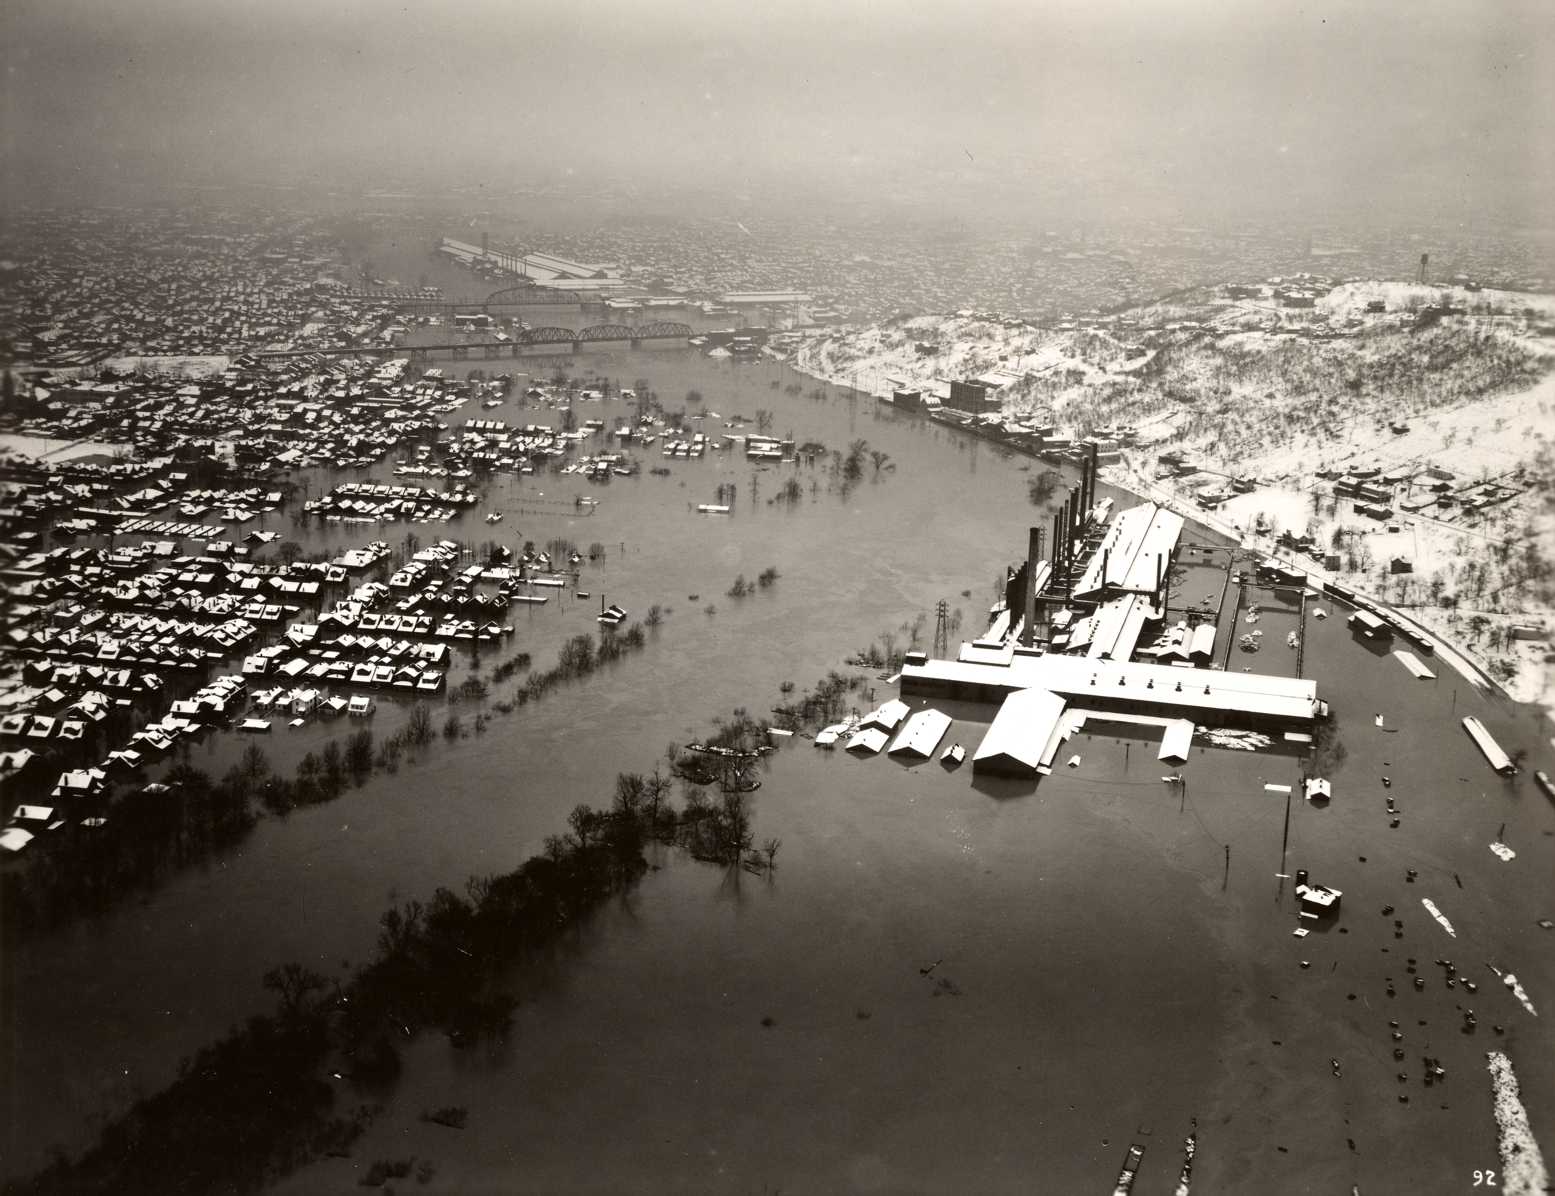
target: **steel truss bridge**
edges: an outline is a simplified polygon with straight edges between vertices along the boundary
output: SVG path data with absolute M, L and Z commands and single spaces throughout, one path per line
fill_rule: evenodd
M 536 306 L 588 306 L 602 301 L 599 295 L 550 290 L 530 286 L 509 288 L 484 298 L 456 298 L 410 291 L 379 289 L 358 289 L 344 293 L 346 297 L 360 302 L 378 304 L 427 313 L 464 311 L 469 312 L 485 312 L 492 308 Z
M 637 349 L 645 342 L 685 342 L 693 334 L 690 326 L 680 322 L 656 321 L 633 326 L 610 324 L 595 325 L 578 330 L 561 327 L 544 327 L 522 330 L 510 339 L 412 346 L 366 346 L 358 348 L 251 352 L 249 356 L 264 360 L 357 356 L 378 358 L 407 357 L 415 359 L 445 356 L 456 358 L 496 358 L 520 355 L 521 349 L 550 346 L 565 347 L 567 352 L 578 352 L 591 345 L 604 345 L 624 342 Z

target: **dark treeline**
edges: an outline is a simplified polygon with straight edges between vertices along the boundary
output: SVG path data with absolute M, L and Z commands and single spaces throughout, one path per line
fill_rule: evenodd
M 385 912 L 374 958 L 345 981 L 332 980 L 295 963 L 266 972 L 263 985 L 277 997 L 275 1013 L 255 1016 L 185 1062 L 172 1086 L 141 1101 L 105 1128 L 97 1144 L 76 1161 L 60 1159 L 35 1176 L 7 1184 L 7 1196 L 106 1193 L 122 1196 L 254 1191 L 323 1154 L 345 1152 L 373 1115 L 371 1107 L 339 1108 L 331 1072 L 368 1092 L 394 1079 L 400 1068 L 400 1046 L 423 1029 L 441 1030 L 458 1046 L 507 1031 L 515 1001 L 500 985 L 503 971 L 523 955 L 556 939 L 588 912 L 631 884 L 647 868 L 642 848 L 647 806 L 632 812 L 621 805 L 575 818 L 581 833 L 548 841 L 547 850 L 509 873 L 469 879 L 462 894 L 440 888 L 426 904 L 416 900 Z
M 176 1081 L 107 1125 L 95 1146 L 73 1161 L 60 1156 L 39 1174 L 6 1184 L 6 1196 L 61 1196 L 66 1193 L 165 1194 L 255 1191 L 323 1155 L 346 1153 L 376 1112 L 375 1105 L 349 1102 L 381 1091 L 400 1073 L 402 1045 L 423 1030 L 441 1030 L 457 1048 L 506 1034 L 516 1002 L 504 982 L 511 966 L 557 939 L 612 896 L 630 887 L 647 869 L 643 845 L 651 839 L 679 844 L 697 856 L 771 874 L 781 843 L 774 838 L 755 848 L 749 804 L 743 791 L 727 788 L 713 800 L 702 786 L 681 779 L 684 804 L 678 811 L 670 797 L 674 779 L 656 766 L 650 773 L 619 773 L 609 808 L 575 807 L 567 820 L 572 833 L 547 837 L 543 851 L 508 873 L 469 878 L 461 893 L 440 887 L 427 902 L 411 901 L 384 912 L 373 958 L 345 979 L 332 979 L 293 962 L 272 969 L 262 979 L 276 1003 L 274 1012 L 253 1017 L 183 1063 Z M 714 755 L 764 757 L 769 724 L 737 709 L 698 746 Z M 832 673 L 793 707 L 818 716 L 835 707 L 858 682 Z M 430 714 L 423 712 L 400 735 L 431 737 Z M 589 671 L 599 658 L 592 650 L 584 669 L 581 644 L 572 644 L 571 668 Z M 689 756 L 673 743 L 666 753 L 673 764 Z
M 381 1091 L 399 1075 L 402 1046 L 422 1030 L 438 1030 L 461 1049 L 507 1033 L 516 1002 L 504 984 L 509 970 L 636 881 L 648 868 L 643 847 L 651 839 L 680 845 L 698 857 L 771 874 L 781 843 L 774 838 L 755 848 L 750 805 L 741 792 L 723 792 L 715 801 L 698 785 L 682 783 L 684 806 L 677 810 L 670 796 L 675 780 L 657 766 L 649 773 L 619 773 L 609 807 L 576 806 L 567 819 L 571 833 L 548 836 L 543 851 L 508 873 L 469 878 L 460 893 L 440 887 L 427 902 L 413 900 L 384 912 L 373 958 L 346 979 L 332 979 L 293 962 L 266 971 L 262 985 L 275 996 L 275 1012 L 254 1017 L 184 1062 L 173 1085 L 141 1101 L 104 1129 L 97 1144 L 75 1161 L 60 1157 L 36 1175 L 6 1184 L 6 1196 L 108 1193 L 125 1196 L 255 1191 L 325 1154 L 346 1154 L 377 1111 L 373 1104 L 348 1102 Z M 719 720 L 707 743 L 725 746 L 751 744 L 767 727 L 738 709 L 731 721 Z M 432 1113 L 446 1124 L 463 1124 L 464 1109 Z
M 169 876 L 243 840 L 264 813 L 283 817 L 295 809 L 331 801 L 380 770 L 391 773 L 435 742 L 437 731 L 429 706 L 418 701 L 399 730 L 378 739 L 366 728 L 305 755 L 290 778 L 274 772 L 263 749 L 251 742 L 238 763 L 218 779 L 185 763 L 171 767 L 160 782 L 137 787 L 112 801 L 106 825 L 88 827 L 74 820 L 34 846 L 23 867 L 0 871 L 0 943 L 12 944 L 34 933 L 107 911 L 131 894 L 148 891 Z M 606 628 L 597 646 L 589 634 L 575 636 L 564 644 L 557 665 L 541 673 L 531 673 L 508 698 L 494 702 L 493 709 L 502 715 L 542 698 L 557 685 L 584 676 L 644 646 L 647 636 L 635 623 L 620 633 Z M 473 677 L 450 696 L 450 701 L 481 701 L 487 696 L 488 686 Z M 497 666 L 505 677 L 529 665 L 527 652 Z M 450 741 L 463 735 L 463 725 L 454 715 L 442 729 Z M 485 730 L 488 715 L 476 715 L 475 731 Z
M 844 675 L 832 670 L 813 686 L 811 690 L 798 698 L 773 708 L 776 726 L 793 731 L 812 730 L 824 725 L 837 722 L 846 714 L 850 695 L 859 690 L 865 679 L 861 674 Z

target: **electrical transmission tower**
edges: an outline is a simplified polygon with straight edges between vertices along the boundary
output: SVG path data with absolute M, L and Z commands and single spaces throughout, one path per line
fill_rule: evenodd
M 946 659 L 949 655 L 949 619 L 948 602 L 942 599 L 936 603 L 936 622 L 933 645 L 933 656 L 938 659 Z

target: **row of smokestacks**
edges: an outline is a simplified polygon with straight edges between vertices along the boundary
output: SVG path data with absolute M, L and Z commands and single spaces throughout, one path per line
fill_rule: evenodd
M 1097 446 L 1091 443 L 1083 461 L 1080 482 L 1072 488 L 1051 521 L 1051 557 L 1045 557 L 1046 532 L 1040 527 L 1029 528 L 1027 557 L 1024 572 L 1023 624 L 1020 639 L 1022 646 L 1031 647 L 1034 642 L 1037 602 L 1036 580 L 1039 563 L 1047 558 L 1051 566 L 1046 588 L 1052 590 L 1057 586 L 1065 586 L 1074 566 L 1075 544 L 1094 509 L 1097 465 Z

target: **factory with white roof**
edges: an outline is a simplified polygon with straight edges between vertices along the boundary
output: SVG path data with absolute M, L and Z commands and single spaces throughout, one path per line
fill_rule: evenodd
M 899 678 L 902 696 L 998 703 L 1000 708 L 973 758 L 974 770 L 1034 776 L 1047 770 L 1060 743 L 1090 716 L 1163 727 L 1162 760 L 1183 759 L 1195 725 L 1249 728 L 1303 736 L 1326 711 L 1313 680 L 1213 667 L 1214 622 L 1164 628 L 1170 571 L 1184 525 L 1181 515 L 1147 502 L 1112 514 L 1110 499 L 1096 501 L 1094 461 L 1089 461 L 1079 484 L 1054 517 L 1051 529 L 1031 528 L 1027 560 L 1011 572 L 1005 595 L 982 638 L 962 644 L 954 659 L 932 659 L 922 652 L 909 653 Z M 1155 643 L 1140 647 L 1147 627 L 1156 630 Z

